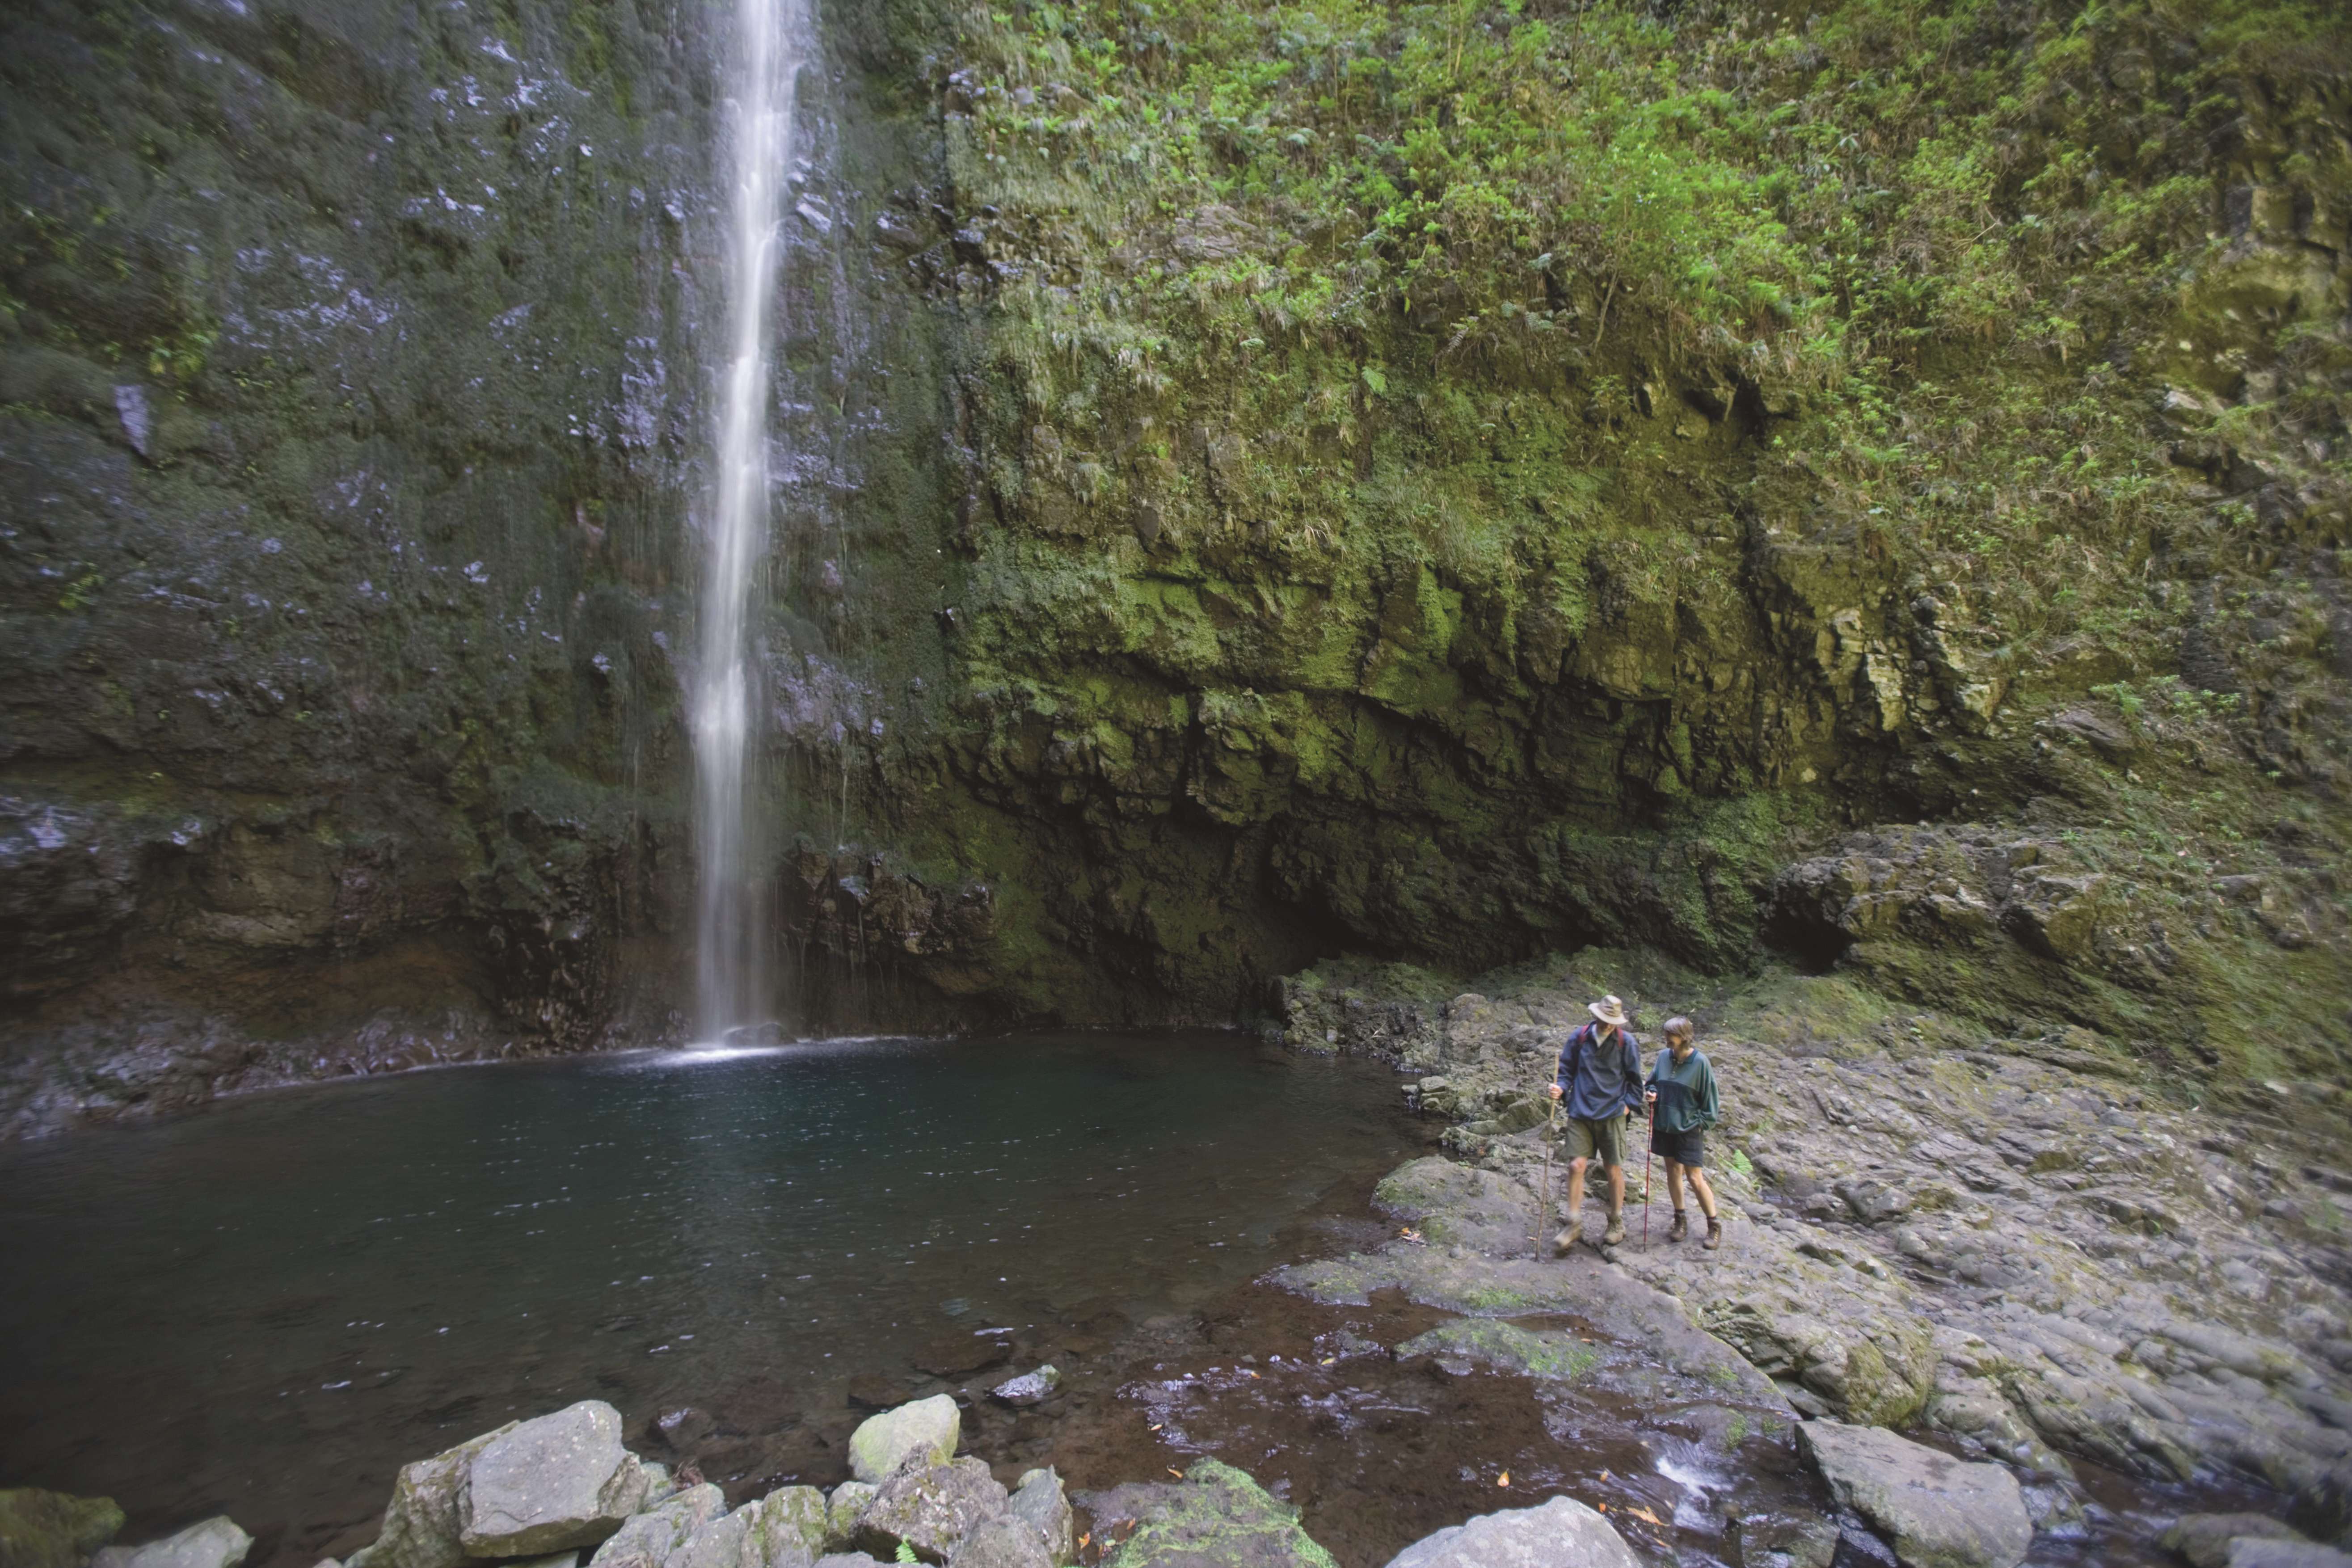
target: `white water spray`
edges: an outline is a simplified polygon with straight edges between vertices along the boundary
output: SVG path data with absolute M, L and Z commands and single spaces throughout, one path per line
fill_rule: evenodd
M 698 776 L 697 834 L 700 883 L 698 1005 L 699 1037 L 716 1042 L 732 1028 L 764 1018 L 765 868 L 750 819 L 751 771 L 764 693 L 753 664 L 751 628 L 753 593 L 768 545 L 769 490 L 768 440 L 771 305 L 778 286 L 783 195 L 790 167 L 796 84 L 812 47 L 807 0 L 738 0 L 730 122 L 732 195 L 727 244 L 728 355 L 720 399 L 715 479 L 706 532 L 698 654 L 690 701 Z

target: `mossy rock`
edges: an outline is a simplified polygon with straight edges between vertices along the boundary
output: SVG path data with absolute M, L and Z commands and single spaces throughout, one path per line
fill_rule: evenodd
M 1202 1459 L 1177 1483 L 1134 1483 L 1079 1497 L 1106 1537 L 1118 1542 L 1104 1561 L 1104 1568 L 1338 1568 L 1332 1555 L 1300 1528 L 1297 1510 L 1276 1500 L 1246 1473 L 1213 1459 Z M 1116 1533 L 1131 1520 L 1132 1530 L 1122 1537 Z
M 110 1542 L 125 1523 L 123 1510 L 110 1498 L 82 1498 L 28 1487 L 0 1490 L 0 1568 L 81 1568 L 98 1549 Z

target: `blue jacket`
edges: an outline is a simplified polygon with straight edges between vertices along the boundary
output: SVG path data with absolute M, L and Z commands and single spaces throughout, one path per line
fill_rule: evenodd
M 1615 1029 L 1611 1045 L 1601 1039 L 1601 1025 L 1590 1022 L 1571 1033 L 1560 1049 L 1554 1080 L 1562 1088 L 1565 1114 L 1580 1120 L 1600 1121 L 1643 1108 L 1644 1079 L 1638 1042 L 1629 1030 Z

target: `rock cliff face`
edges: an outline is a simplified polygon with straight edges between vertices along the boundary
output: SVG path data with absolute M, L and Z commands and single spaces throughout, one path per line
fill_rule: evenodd
M 835 9 L 795 197 L 777 403 L 784 465 L 766 621 L 781 1017 L 794 1026 L 1234 1019 L 1271 1005 L 1268 981 L 1340 952 L 1467 971 L 1595 942 L 1644 944 L 1718 973 L 1772 951 L 2001 1026 L 2074 1025 L 2197 1073 L 2336 1072 L 2346 1043 L 2346 399 L 2352 395 L 2342 39 L 2321 7 L 2249 0 L 2211 16 L 1846 1 L 1761 24 L 1732 10 L 1525 12 L 1465 4 L 1433 13 L 1237 6 Z M 0 415 L 5 483 L 0 752 L 0 1119 L 19 1129 L 247 1082 L 673 1033 L 690 884 L 678 690 L 709 405 L 701 334 L 716 315 L 713 14 L 658 0 L 443 5 L 23 5 L 6 22 Z
M 7 619 L 0 731 L 0 973 L 5 973 L 0 1125 L 44 1126 L 79 1110 L 184 1102 L 236 1084 L 659 1036 L 670 1029 L 689 889 L 677 649 L 690 647 L 690 544 L 709 413 L 700 336 L 716 315 L 719 202 L 709 186 L 722 13 L 677 5 L 224 5 L 19 6 L 5 24 L 6 218 L 0 294 L 0 611 Z M 840 209 L 917 156 L 880 12 L 836 26 L 837 65 L 814 90 L 782 327 L 793 404 L 779 426 L 801 458 L 780 499 L 797 524 L 774 563 L 778 724 L 842 728 L 858 696 L 833 649 L 849 553 L 930 559 L 922 476 L 937 441 L 923 311 L 856 298 L 875 280 Z M 904 573 L 855 588 L 860 615 L 895 618 Z M 919 665 L 919 647 L 874 662 Z

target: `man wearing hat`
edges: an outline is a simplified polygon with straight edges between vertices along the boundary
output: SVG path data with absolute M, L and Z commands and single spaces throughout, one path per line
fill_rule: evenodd
M 1567 1120 L 1564 1136 L 1570 1159 L 1566 1225 L 1555 1239 L 1555 1250 L 1564 1252 L 1581 1237 L 1581 1212 L 1587 1164 L 1597 1155 L 1605 1167 L 1609 1194 L 1608 1224 L 1601 1245 L 1612 1247 L 1624 1241 L 1624 1152 L 1626 1121 L 1643 1103 L 1644 1086 L 1639 1044 L 1630 1031 L 1622 999 L 1611 994 L 1588 1005 L 1594 1020 L 1571 1032 L 1559 1055 L 1551 1098 L 1564 1101 Z

